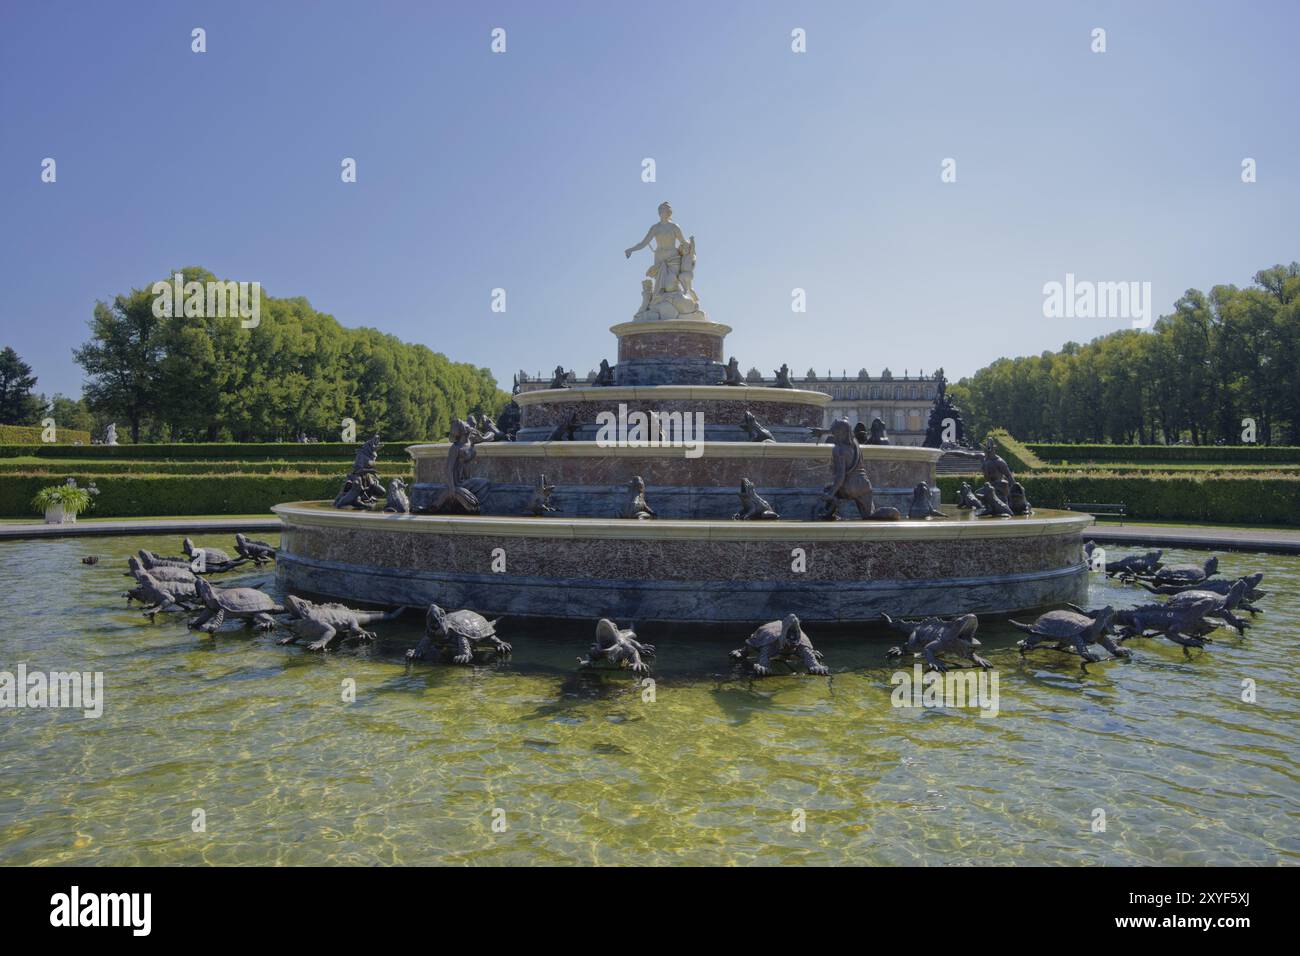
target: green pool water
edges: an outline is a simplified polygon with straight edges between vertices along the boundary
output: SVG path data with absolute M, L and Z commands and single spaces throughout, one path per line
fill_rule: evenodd
M 1079 669 L 1076 658 L 1047 651 L 1022 661 L 1009 625 L 985 622 L 979 635 L 998 673 L 998 715 L 980 718 L 979 709 L 894 708 L 888 634 L 868 629 L 810 633 L 832 669 L 832 677 L 780 676 L 754 682 L 732 671 L 726 654 L 745 634 L 645 627 L 641 634 L 659 649 L 652 689 L 625 673 L 575 674 L 591 630 L 502 621 L 500 631 L 516 648 L 509 663 L 472 669 L 402 660 L 421 632 L 420 614 L 380 628 L 378 643 L 322 656 L 275 644 L 276 636 L 229 626 L 213 638 L 188 632 L 181 616 L 149 623 L 123 600 L 125 557 L 141 547 L 174 554 L 179 540 L 123 537 L 0 543 L 0 669 L 99 671 L 106 681 L 103 716 L 48 709 L 0 709 L 0 864 L 372 864 L 687 863 L 710 864 L 1277 864 L 1300 859 L 1300 788 L 1296 785 L 1300 558 L 1233 553 L 1220 557 L 1225 575 L 1265 570 L 1263 611 L 1244 639 L 1222 629 L 1203 653 L 1152 640 L 1130 642 L 1136 658 Z M 1142 594 L 1094 576 L 1090 602 L 1132 606 Z M 274 583 L 270 570 L 223 576 L 221 584 Z M 199 543 L 233 549 L 227 535 L 202 535 Z M 1255 681 L 1257 702 L 1242 702 L 1246 679 Z M 1204 554 L 1171 551 L 1168 560 L 1200 560 Z

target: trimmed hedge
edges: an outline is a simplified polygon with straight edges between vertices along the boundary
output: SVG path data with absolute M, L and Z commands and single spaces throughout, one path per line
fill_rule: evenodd
M 27 446 L 43 444 L 42 439 L 43 428 L 39 426 L 0 425 L 0 445 L 14 445 Z M 58 428 L 57 435 L 65 442 L 70 444 L 79 440 L 88 446 L 91 440 L 90 432 L 86 431 Z M 30 454 L 32 449 L 28 449 L 18 454 Z
M 100 494 L 95 498 L 94 513 L 95 517 L 132 517 L 269 513 L 271 506 L 284 502 L 304 500 L 332 499 L 340 488 L 337 476 L 307 475 L 288 476 L 235 474 L 220 476 L 127 475 L 92 476 Z M 73 476 L 84 482 L 86 475 L 79 473 L 75 475 L 0 475 L 0 516 L 38 519 L 30 507 L 31 498 L 42 488 Z
M 994 440 L 999 452 L 1014 472 L 1030 471 L 1044 467 L 1044 462 L 1027 446 L 1017 440 L 1006 431 L 1001 429 L 996 429 L 989 433 Z
M 1232 462 L 1262 464 L 1283 463 L 1300 464 L 1300 446 L 1206 446 L 1028 443 L 1027 447 L 1045 461 L 1077 463 L 1090 461 L 1138 463 L 1146 461 L 1180 463 L 1225 463 Z
M 1266 524 L 1300 524 L 1300 477 L 1167 477 L 1054 475 L 1050 474 L 1026 474 L 1022 480 L 1029 498 L 1037 507 L 1061 509 L 1066 502 L 1125 503 L 1128 516 L 1137 519 L 1165 519 L 1247 525 Z M 939 482 L 944 502 L 954 502 L 961 476 L 941 476 Z
M 0 460 L 0 474 L 56 474 L 93 477 L 115 474 L 236 474 L 240 473 L 261 474 L 285 473 L 299 475 L 330 475 L 342 478 L 349 472 L 351 458 L 331 461 L 280 461 L 258 462 L 110 460 L 105 461 L 61 460 L 38 461 Z M 411 473 L 413 463 L 403 455 L 403 459 L 377 462 L 377 471 L 382 476 L 404 476 Z
M 298 459 L 324 460 L 338 458 L 351 462 L 361 443 L 307 443 L 286 442 L 282 443 L 179 443 L 99 445 L 43 444 L 38 445 L 0 444 L 0 457 L 34 456 L 45 458 L 165 460 L 241 460 L 256 461 Z M 403 450 L 407 445 L 427 443 L 421 440 L 384 440 L 385 450 Z

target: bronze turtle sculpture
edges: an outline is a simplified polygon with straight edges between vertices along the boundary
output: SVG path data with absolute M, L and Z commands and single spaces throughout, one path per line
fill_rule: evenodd
M 1221 620 L 1244 636 L 1245 629 L 1252 625 L 1234 613 L 1237 608 L 1243 606 L 1244 597 L 1248 586 L 1244 577 L 1233 584 L 1225 595 L 1214 591 L 1193 589 L 1182 591 L 1170 597 L 1165 607 L 1193 606 L 1207 601 L 1212 605 L 1205 615 Z M 1209 627 L 1198 627 L 1197 632 L 1208 632 Z
M 166 566 L 189 569 L 192 563 L 190 558 L 182 556 L 162 556 L 146 549 L 139 549 L 137 553 L 142 564 L 147 571 L 159 567 Z
M 457 664 L 468 665 L 472 663 L 474 651 L 481 645 L 485 645 L 502 657 L 510 653 L 513 646 L 496 636 L 495 625 L 500 620 L 489 621 L 478 613 L 465 609 L 447 612 L 437 604 L 430 604 L 426 617 L 425 635 L 415 647 L 407 652 L 407 660 L 423 659 L 433 644 L 448 645 L 453 653 L 452 661 Z
M 1125 555 L 1114 560 L 1108 560 L 1105 567 L 1106 576 L 1153 574 L 1163 567 L 1161 560 L 1164 550 L 1155 550 L 1139 554 Z
M 1011 624 L 1030 635 L 1018 643 L 1021 655 L 1043 643 L 1051 643 L 1054 650 L 1063 651 L 1076 650 L 1081 659 L 1081 667 L 1086 670 L 1086 664 L 1098 662 L 1101 658 L 1087 648 L 1092 644 L 1098 644 L 1111 654 L 1113 658 L 1131 657 L 1131 652 L 1119 646 L 1107 633 L 1115 617 L 1115 608 L 1108 606 L 1096 612 L 1086 612 L 1080 608 L 1072 610 L 1056 610 L 1040 615 L 1032 625 L 1010 620 Z
M 1191 564 L 1166 565 L 1160 568 L 1152 575 L 1141 575 L 1155 585 L 1197 585 L 1218 573 L 1218 557 L 1212 556 L 1201 565 Z
M 220 548 L 196 547 L 190 538 L 186 537 L 183 541 L 182 551 L 191 561 L 191 570 L 198 574 L 209 573 L 219 573 L 231 570 L 246 562 L 246 558 L 233 558 L 226 552 Z
M 608 619 L 600 619 L 596 625 L 594 641 L 589 650 L 586 658 L 578 658 L 579 666 L 589 667 L 602 660 L 630 670 L 637 675 L 647 673 L 649 668 L 644 659 L 655 655 L 655 645 L 641 643 L 632 629 L 619 629 L 615 623 Z
M 156 614 L 183 611 L 191 611 L 201 606 L 202 602 L 198 595 L 195 582 L 161 582 L 148 571 L 142 571 L 138 577 L 136 587 L 125 592 L 128 604 L 134 600 L 146 605 L 143 612 L 145 617 L 153 620 Z
M 902 619 L 896 621 L 887 614 L 882 614 L 881 618 L 888 626 L 907 635 L 905 644 L 888 649 L 887 658 L 901 657 L 905 652 L 920 653 L 925 657 L 927 669 L 943 672 L 948 668 L 938 657 L 942 654 L 951 654 L 965 659 L 984 669 L 993 667 L 990 662 L 974 651 L 982 644 L 975 636 L 979 623 L 976 614 L 966 614 L 946 620 L 938 617 L 930 617 L 917 621 Z
M 286 609 L 277 603 L 268 595 L 254 588 L 216 588 L 203 578 L 199 577 L 196 582 L 197 593 L 206 608 L 188 625 L 190 629 L 213 633 L 230 617 L 241 619 L 248 625 L 261 629 L 271 629 L 276 624 L 271 615 L 284 613 Z
M 1259 571 L 1252 575 L 1247 575 L 1234 581 L 1226 578 L 1209 578 L 1198 584 L 1155 584 L 1139 579 L 1133 583 L 1153 594 L 1184 594 L 1191 592 L 1216 594 L 1220 597 L 1226 597 L 1239 583 L 1246 585 L 1237 607 L 1252 614 L 1258 614 L 1261 610 L 1252 602 L 1269 595 L 1267 591 L 1260 591 L 1260 581 L 1264 580 L 1264 572 Z
M 134 577 L 139 580 L 141 575 L 146 573 L 150 574 L 157 580 L 163 582 L 180 582 L 193 584 L 197 577 L 190 569 L 166 565 L 156 566 L 151 569 L 146 569 L 137 557 L 131 555 L 128 559 L 128 570 L 127 575 Z
M 1210 578 L 1194 584 L 1168 584 L 1156 585 L 1140 578 L 1133 583 L 1152 593 L 1164 595 L 1174 595 L 1191 590 L 1210 591 L 1220 595 L 1227 595 L 1237 582 L 1226 578 Z M 1266 597 L 1268 592 L 1257 589 L 1264 576 L 1261 571 L 1238 579 L 1246 584 L 1243 600 L 1240 607 L 1253 613 L 1258 613 L 1259 609 L 1245 602 Z
M 751 653 L 758 655 L 751 664 L 753 671 L 757 676 L 765 676 L 771 673 L 773 663 L 777 661 L 789 663 L 792 658 L 797 658 L 810 674 L 824 675 L 830 672 L 822 662 L 822 654 L 816 651 L 807 635 L 802 630 L 799 618 L 792 613 L 779 620 L 767 622 L 754 631 L 740 648 L 732 651 L 730 655 L 733 660 L 746 663 Z

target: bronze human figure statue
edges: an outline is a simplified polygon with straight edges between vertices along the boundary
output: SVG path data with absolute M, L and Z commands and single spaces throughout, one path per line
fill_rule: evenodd
M 358 447 L 351 471 L 333 502 L 335 508 L 353 508 L 359 510 L 366 510 L 386 497 L 387 492 L 378 477 L 376 466 L 379 451 L 382 445 L 377 434 Z
M 351 474 L 355 475 L 365 472 L 377 473 L 376 466 L 378 455 L 382 445 L 379 436 L 375 434 L 358 448 L 355 456 Z
M 825 517 L 833 519 L 837 514 L 839 501 L 851 501 L 855 504 L 862 519 L 867 520 L 873 516 L 873 489 L 865 468 L 860 447 L 847 420 L 842 418 L 834 421 L 829 428 L 833 446 L 832 457 L 832 482 L 823 489 L 821 497 L 826 509 Z
M 476 456 L 475 444 L 493 440 L 490 435 L 486 436 L 474 429 L 464 420 L 457 419 L 452 422 L 450 437 L 451 443 L 448 453 L 445 473 L 446 485 L 432 504 L 430 511 L 434 513 L 450 513 L 479 514 L 482 496 L 487 492 L 489 485 L 487 479 L 470 477 L 470 466 Z
M 600 362 L 600 369 L 592 384 L 595 386 L 613 386 L 615 383 L 614 371 L 607 359 L 602 358 Z
M 889 445 L 890 442 L 887 435 L 885 423 L 877 417 L 872 420 L 870 427 L 870 435 L 865 443 L 872 445 Z
M 552 380 L 548 388 L 555 389 L 568 388 L 568 373 L 562 365 L 558 365 L 554 371 Z
M 984 456 L 981 462 L 981 470 L 986 483 L 994 487 L 1003 499 L 1009 497 L 1011 485 L 1015 480 L 1014 475 L 1004 459 L 997 454 L 995 439 L 990 435 L 986 440 L 984 451 Z
M 795 387 L 791 380 L 788 364 L 783 363 L 779 369 L 775 370 L 776 379 L 773 387 L 793 389 Z

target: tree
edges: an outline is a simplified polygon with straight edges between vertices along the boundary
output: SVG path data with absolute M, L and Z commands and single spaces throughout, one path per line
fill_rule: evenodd
M 1122 329 L 1083 345 L 1067 342 L 1059 352 L 1045 352 L 1038 357 L 1001 358 L 952 387 L 975 435 L 999 426 L 1028 441 L 1173 443 L 1189 437 L 1193 443 L 1239 442 L 1243 417 L 1255 418 L 1259 443 L 1281 440 L 1300 444 L 1300 263 L 1258 271 L 1251 288 L 1217 285 L 1207 294 L 1191 288 L 1175 303 L 1172 314 L 1160 317 L 1148 333 Z
M 31 392 L 38 379 L 31 374 L 32 368 L 21 359 L 12 347 L 5 347 L 0 353 L 0 424 L 17 425 L 33 425 L 39 420 L 44 404 Z
M 345 328 L 332 317 L 314 310 L 306 299 L 261 296 L 260 324 L 245 329 L 236 315 L 153 318 L 151 295 L 135 292 L 116 300 L 113 309 L 97 305 L 92 341 L 77 351 L 78 359 L 92 376 L 86 394 L 95 412 L 133 422 L 133 441 L 141 434 L 152 440 L 245 441 L 290 441 L 301 435 L 337 441 L 344 418 L 355 421 L 359 435 L 377 432 L 391 440 L 443 438 L 453 418 L 475 413 L 497 415 L 509 401 L 489 370 L 454 362 L 422 345 L 410 344 L 372 328 Z M 185 282 L 215 280 L 205 269 L 182 269 Z
M 82 399 L 73 399 L 58 393 L 47 399 L 42 395 L 43 412 L 42 417 L 47 416 L 53 418 L 58 429 L 93 432 L 98 428 L 94 417 Z
M 91 323 L 91 341 L 73 351 L 74 359 L 89 376 L 84 388 L 85 401 L 91 409 L 112 418 L 122 418 L 128 423 L 132 442 L 140 442 L 142 424 L 160 411 L 160 365 L 163 353 L 161 332 L 163 320 L 153 315 L 153 296 L 145 290 L 135 289 L 130 294 L 117 296 L 111 306 L 97 301 Z

